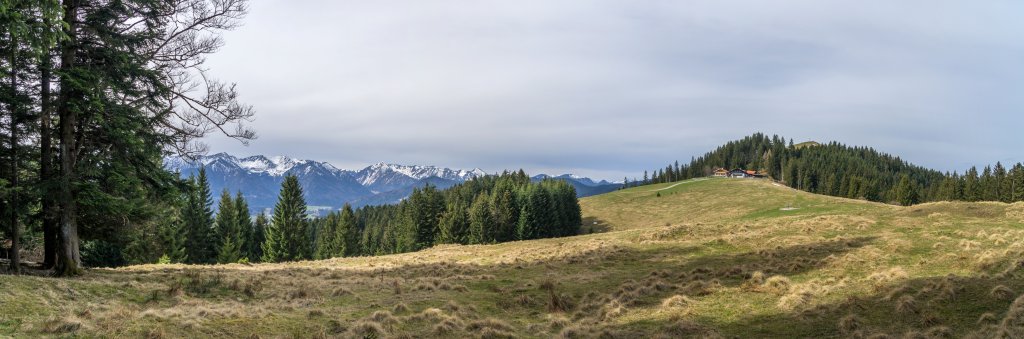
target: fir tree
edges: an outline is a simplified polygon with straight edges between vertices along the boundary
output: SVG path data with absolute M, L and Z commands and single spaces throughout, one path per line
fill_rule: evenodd
M 253 237 L 254 237 L 253 224 L 249 209 L 248 204 L 240 191 L 236 193 L 234 204 L 236 211 L 236 219 L 239 243 L 240 245 L 240 257 L 254 262 L 256 258 L 252 256 L 253 249 L 252 247 L 254 242 Z
M 485 193 L 480 193 L 475 198 L 469 210 L 470 226 L 468 241 L 471 244 L 486 244 L 494 241 L 494 236 L 492 231 L 495 223 L 493 219 L 491 210 L 490 199 Z
M 339 256 L 337 244 L 336 240 L 337 236 L 338 220 L 338 213 L 332 212 L 324 218 L 317 220 L 315 224 L 317 224 L 314 259 L 327 259 Z
M 264 256 L 263 245 L 266 241 L 266 232 L 269 225 L 269 221 L 264 213 L 260 213 L 256 218 L 253 224 L 253 228 L 252 237 L 250 238 L 249 247 L 250 250 L 249 255 L 250 260 L 254 262 L 261 262 Z
M 266 240 L 263 246 L 263 262 L 281 262 L 308 259 L 310 255 L 306 214 L 306 205 L 301 187 L 296 176 L 288 175 L 284 179 L 277 204 L 275 206 L 271 222 L 266 231 Z
M 498 180 L 492 193 L 490 204 L 492 211 L 493 231 L 489 235 L 490 240 L 501 242 L 513 240 L 517 238 L 517 225 L 519 217 L 520 206 L 516 196 L 514 183 L 507 178 Z
M 454 204 L 449 206 L 443 214 L 439 222 L 440 233 L 437 240 L 438 244 L 449 243 L 465 244 L 467 241 L 467 235 L 469 227 L 469 218 L 467 209 L 463 203 L 460 201 Z
M 900 181 L 896 187 L 896 199 L 899 204 L 905 206 L 909 206 L 917 203 L 919 198 L 916 186 L 913 184 L 908 176 L 905 175 L 901 177 Z
M 1009 180 L 1011 184 L 1010 190 L 1011 194 L 1011 201 L 1017 202 L 1020 201 L 1024 201 L 1024 166 L 1020 163 L 1016 163 L 1012 168 L 1009 174 Z
M 164 251 L 163 255 L 167 257 L 169 263 L 183 263 L 187 262 L 187 253 L 186 249 L 187 235 L 185 231 L 185 224 L 179 220 L 174 220 L 164 223 L 162 236 L 164 244 Z
M 188 194 L 182 216 L 187 240 L 186 245 L 187 263 L 213 263 L 217 252 L 213 222 L 212 200 L 208 181 L 206 175 L 205 168 L 200 168 L 198 177 L 191 178 L 191 189 Z
M 964 200 L 969 201 L 977 201 L 981 200 L 981 189 L 978 174 L 976 167 L 972 167 L 965 173 L 964 178 L 963 190 Z
M 345 203 L 339 215 L 337 239 L 335 241 L 339 250 L 338 256 L 355 256 L 361 253 L 359 242 L 361 237 L 354 212 L 350 204 Z
M 234 205 L 234 200 L 226 188 L 222 192 L 218 207 L 215 223 L 217 237 L 218 259 L 217 261 L 221 263 L 236 263 L 241 256 L 241 250 L 238 227 L 237 211 Z

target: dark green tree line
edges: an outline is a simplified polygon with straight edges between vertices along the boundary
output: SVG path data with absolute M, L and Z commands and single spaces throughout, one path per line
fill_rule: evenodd
M 993 166 L 987 166 L 980 172 L 973 166 L 962 175 L 955 173 L 944 173 L 911 164 L 897 157 L 866 147 L 853 147 L 834 142 L 826 144 L 810 143 L 796 144 L 781 137 L 757 133 L 739 140 L 728 142 L 714 150 L 691 160 L 689 164 L 681 165 L 676 162 L 656 171 L 649 179 L 645 173 L 644 180 L 627 181 L 626 187 L 674 181 L 709 176 L 715 168 L 737 168 L 753 170 L 763 173 L 769 178 L 795 188 L 813 193 L 906 205 L 922 202 L 948 200 L 979 201 L 1001 201 L 1005 202 L 1024 201 L 1024 168 L 1018 163 L 1008 169 L 998 162 Z

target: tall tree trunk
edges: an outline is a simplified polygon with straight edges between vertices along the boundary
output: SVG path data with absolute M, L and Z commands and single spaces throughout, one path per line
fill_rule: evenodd
M 63 276 L 77 275 L 81 270 L 81 262 L 76 215 L 76 205 L 74 188 L 72 184 L 75 175 L 77 146 L 75 136 L 75 126 L 78 118 L 77 113 L 78 107 L 71 107 L 70 101 L 78 98 L 72 98 L 76 87 L 69 78 L 75 65 L 77 43 L 78 15 L 79 0 L 64 0 L 63 4 L 67 38 L 61 43 L 61 83 L 57 111 L 59 118 L 59 128 L 60 138 L 59 142 L 60 162 L 60 185 L 58 201 L 60 207 L 59 244 L 56 259 L 55 274 Z
M 41 84 L 40 97 L 40 145 L 41 149 L 40 161 L 41 202 L 44 255 L 43 268 L 48 269 L 54 267 L 56 258 L 59 221 L 54 200 L 52 184 L 54 178 L 53 171 L 53 164 L 51 106 L 51 97 L 50 82 L 52 62 L 51 54 L 47 51 L 40 67 Z
M 10 79 L 11 93 L 11 102 L 7 103 L 10 113 L 10 138 L 11 156 L 10 160 L 11 172 L 11 186 L 9 202 L 11 235 L 10 264 L 10 271 L 15 274 L 20 274 L 20 227 L 18 215 L 19 204 L 19 200 L 18 149 L 18 125 L 19 105 L 16 98 L 17 94 L 17 56 L 18 44 L 14 36 L 13 32 L 9 32 L 11 40 L 11 49 L 10 59 L 11 75 Z

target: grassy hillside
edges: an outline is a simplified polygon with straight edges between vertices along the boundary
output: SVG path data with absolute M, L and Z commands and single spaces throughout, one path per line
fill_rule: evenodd
M 729 179 L 695 180 L 618 191 L 581 200 L 588 235 L 483 246 L 441 246 L 417 253 L 284 264 L 203 266 L 149 265 L 112 270 L 96 269 L 77 279 L 0 276 L 0 336 L 136 336 L 165 337 L 221 335 L 275 337 L 360 337 L 375 333 L 382 336 L 499 337 L 591 337 L 603 334 L 615 337 L 836 337 L 884 335 L 1020 337 L 1024 332 L 1024 298 L 1015 301 L 1024 290 L 1024 204 L 976 203 L 938 203 L 901 207 L 814 195 L 756 180 Z

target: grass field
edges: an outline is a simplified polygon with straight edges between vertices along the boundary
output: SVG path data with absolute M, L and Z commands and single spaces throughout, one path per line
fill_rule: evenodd
M 279 264 L 203 266 L 155 265 L 93 270 L 75 279 L 0 276 L 0 336 L 171 337 L 219 336 L 300 337 L 673 337 L 982 337 L 1024 338 L 1024 259 L 1024 204 L 980 203 L 935 203 L 902 207 L 808 194 L 760 180 L 714 179 L 640 187 L 582 199 L 586 235 L 483 246 L 439 246 L 425 251 L 397 255 Z

